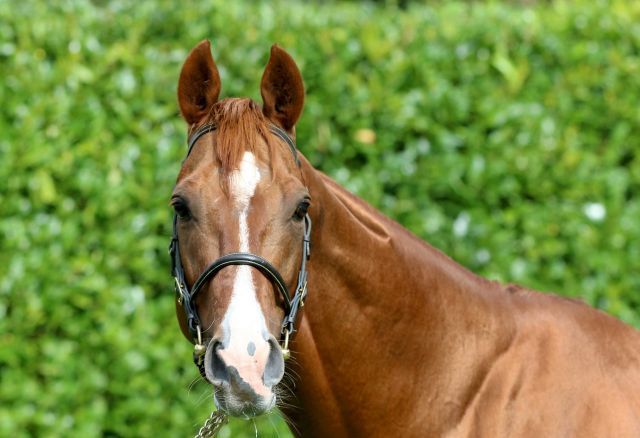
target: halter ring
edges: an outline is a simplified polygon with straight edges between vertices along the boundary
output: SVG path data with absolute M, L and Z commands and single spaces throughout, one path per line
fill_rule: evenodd
M 200 324 L 196 326 L 197 336 L 197 342 L 194 346 L 194 359 L 198 358 L 197 359 L 199 363 L 202 359 L 206 351 L 206 347 L 203 345 L 202 340 Z
M 288 347 L 290 333 L 288 329 L 285 329 L 284 334 L 284 341 L 282 347 L 282 352 L 284 360 L 290 359 L 291 353 Z

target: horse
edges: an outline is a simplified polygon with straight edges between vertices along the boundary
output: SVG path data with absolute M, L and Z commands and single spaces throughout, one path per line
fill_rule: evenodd
M 218 99 L 222 83 L 207 40 L 192 48 L 182 67 L 178 84 L 178 104 L 189 131 L 189 151 L 182 164 L 171 199 L 175 213 L 171 255 L 177 292 L 176 312 L 182 333 L 195 344 L 194 360 L 203 376 L 212 384 L 214 403 L 226 414 L 245 418 L 263 414 L 280 405 L 296 437 L 360 437 L 391 436 L 416 437 L 640 437 L 640 332 L 614 318 L 581 302 L 479 277 L 394 222 L 314 168 L 296 148 L 296 126 L 304 105 L 303 77 L 290 54 L 274 44 L 260 83 L 262 105 L 245 98 Z M 285 371 L 295 377 L 295 386 L 283 401 L 282 379 Z

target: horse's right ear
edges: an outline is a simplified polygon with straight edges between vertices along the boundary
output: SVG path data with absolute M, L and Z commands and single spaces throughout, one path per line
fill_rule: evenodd
M 207 40 L 203 40 L 191 50 L 181 70 L 178 86 L 178 100 L 181 113 L 188 124 L 194 124 L 201 120 L 204 116 L 208 115 L 212 105 L 217 102 L 221 86 L 219 73 L 211 54 L 210 42 Z

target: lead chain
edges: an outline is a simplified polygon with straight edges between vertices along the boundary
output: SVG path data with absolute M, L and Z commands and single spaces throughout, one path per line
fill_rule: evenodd
M 203 425 L 199 430 L 195 438 L 211 438 L 216 436 L 219 431 L 228 421 L 227 415 L 218 410 L 212 412 L 208 419 L 205 421 Z

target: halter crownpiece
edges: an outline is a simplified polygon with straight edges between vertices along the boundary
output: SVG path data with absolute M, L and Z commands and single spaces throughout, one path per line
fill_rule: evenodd
M 180 256 L 177 228 L 178 216 L 174 212 L 173 221 L 173 233 L 169 248 L 169 252 L 171 259 L 171 272 L 174 279 L 177 300 L 184 310 L 188 329 L 194 341 L 194 350 L 193 359 L 202 376 L 207 380 L 204 368 L 204 355 L 207 349 L 203 343 L 201 325 L 195 304 L 195 298 L 197 294 L 219 271 L 228 266 L 235 265 L 247 265 L 255 268 L 270 280 L 283 298 L 285 314 L 281 327 L 282 343 L 282 352 L 285 359 L 290 358 L 290 352 L 288 346 L 290 335 L 294 334 L 296 318 L 299 308 L 304 306 L 304 300 L 307 294 L 307 280 L 308 274 L 306 268 L 307 261 L 310 257 L 310 237 L 312 225 L 308 213 L 304 218 L 304 226 L 302 258 L 295 291 L 292 297 L 279 271 L 267 260 L 257 255 L 247 252 L 239 252 L 226 254 L 213 261 L 199 276 L 190 289 L 187 284 Z M 187 159 L 195 144 L 202 136 L 215 130 L 217 126 L 211 122 L 197 129 L 188 140 Z M 274 125 L 269 125 L 270 131 L 286 143 L 290 148 L 297 165 L 300 166 L 295 144 L 286 132 Z

